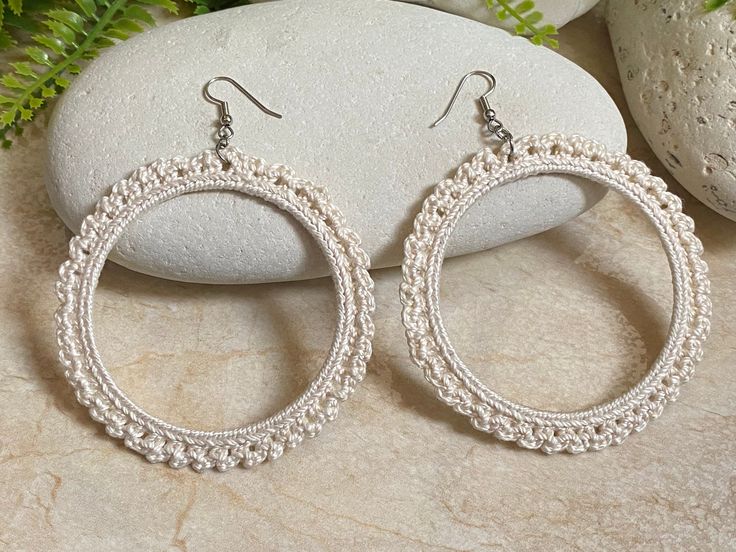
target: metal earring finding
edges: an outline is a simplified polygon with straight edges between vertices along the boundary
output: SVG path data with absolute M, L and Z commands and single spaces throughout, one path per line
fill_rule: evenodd
M 230 114 L 228 102 L 214 97 L 209 90 L 211 85 L 216 82 L 221 81 L 227 82 L 233 86 L 244 95 L 255 105 L 262 111 L 268 115 L 278 119 L 282 119 L 282 115 L 266 107 L 245 88 L 232 78 L 225 76 L 218 76 L 207 82 L 203 91 L 205 99 L 209 102 L 219 106 L 220 110 L 220 117 L 219 121 L 221 126 L 216 135 L 218 139 L 215 150 L 226 169 L 230 164 L 223 152 L 229 145 L 231 139 L 235 133 L 232 127 L 233 118 Z
M 509 145 L 509 160 L 515 153 L 512 134 L 497 117 L 495 111 L 491 106 L 490 101 L 490 97 L 496 87 L 496 79 L 491 73 L 481 70 L 477 70 L 466 74 L 459 83 L 448 106 L 440 118 L 432 124 L 430 128 L 436 127 L 446 119 L 454 106 L 462 89 L 469 78 L 473 76 L 481 76 L 488 82 L 489 88 L 478 100 L 483 110 L 483 115 L 489 132 L 503 142 Z

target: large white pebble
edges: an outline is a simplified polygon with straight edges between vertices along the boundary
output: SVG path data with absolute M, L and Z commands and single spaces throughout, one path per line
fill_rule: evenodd
M 655 153 L 677 180 L 699 200 L 726 217 L 736 221 L 736 22 L 730 9 L 724 8 L 709 14 L 705 13 L 700 0 L 648 0 L 639 2 L 615 1 L 608 4 L 607 19 L 625 95 L 635 121 Z
M 282 121 L 267 117 L 227 84 L 217 83 L 213 93 L 228 98 L 236 135 L 232 142 L 251 155 L 291 166 L 299 175 L 325 187 L 360 236 L 375 268 L 400 264 L 403 241 L 421 203 L 435 183 L 453 173 L 456 167 L 488 142 L 475 99 L 486 89 L 483 79 L 472 80 L 448 121 L 432 131 L 429 127 L 445 107 L 461 75 L 475 69 L 492 70 L 499 82 L 492 99 L 500 117 L 516 135 L 553 132 L 585 134 L 619 150 L 626 146 L 625 126 L 612 100 L 592 77 L 557 54 L 480 23 L 422 7 L 390 1 L 316 0 L 283 0 L 187 19 L 145 33 L 107 51 L 81 74 L 57 105 L 49 129 L 49 195 L 60 216 L 74 231 L 113 183 L 155 159 L 194 155 L 212 146 L 218 115 L 216 107 L 202 100 L 202 87 L 209 78 L 223 74 L 236 78 L 266 104 L 284 115 Z M 178 198 L 151 211 L 127 229 L 111 258 L 136 271 L 183 281 L 230 283 L 248 283 L 311 278 L 329 273 L 319 249 L 297 222 L 266 204 L 235 194 L 199 193 Z M 493 192 L 471 210 L 454 235 L 448 254 L 456 255 L 487 249 L 558 225 L 591 207 L 604 193 L 597 185 L 565 177 L 534 178 Z
M 429 6 L 444 11 L 479 21 L 494 26 L 512 30 L 519 21 L 512 17 L 502 20 L 497 17 L 494 12 L 500 10 L 499 5 L 495 4 L 493 9 L 489 9 L 487 0 L 406 0 L 416 4 Z M 599 0 L 536 0 L 534 10 L 542 13 L 544 17 L 540 25 L 551 24 L 561 27 L 570 21 L 583 15 L 597 4 Z M 511 5 L 518 5 L 519 1 L 512 1 Z M 254 0 L 258 2 L 275 0 Z

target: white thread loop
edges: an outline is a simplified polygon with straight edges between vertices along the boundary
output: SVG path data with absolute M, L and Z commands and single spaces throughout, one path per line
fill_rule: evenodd
M 373 283 L 368 273 L 369 261 L 355 233 L 344 225 L 344 218 L 323 190 L 294 176 L 293 170 L 281 165 L 269 165 L 232 148 L 227 151 L 229 166 L 226 171 L 214 151 L 207 151 L 197 157 L 160 160 L 136 170 L 130 178 L 117 183 L 109 196 L 100 200 L 94 213 L 85 219 L 79 235 L 70 241 L 68 260 L 60 267 L 56 291 L 61 304 L 56 314 L 59 357 L 79 402 L 88 408 L 93 419 L 105 425 L 108 434 L 124 441 L 126 446 L 143 455 L 151 462 L 168 462 L 174 469 L 189 466 L 198 471 L 214 468 L 225 471 L 239 465 L 249 468 L 281 456 L 283 452 L 318 434 L 325 422 L 335 420 L 340 402 L 348 399 L 365 374 L 366 364 L 370 357 L 373 332 L 372 314 L 374 310 Z M 335 284 L 338 307 L 337 326 L 332 346 L 319 373 L 300 397 L 284 409 L 268 419 L 231 430 L 213 432 L 177 427 L 152 416 L 133 403 L 117 386 L 103 365 L 95 344 L 92 320 L 93 300 L 101 271 L 109 253 L 128 224 L 153 207 L 181 195 L 208 190 L 235 191 L 266 201 L 294 216 L 318 242 L 330 266 Z
M 462 165 L 454 177 L 438 184 L 415 219 L 413 234 L 406 239 L 401 290 L 402 316 L 412 360 L 435 388 L 439 399 L 469 418 L 475 428 L 526 448 L 539 449 L 547 453 L 561 452 L 578 453 L 619 444 L 633 431 L 641 431 L 650 420 L 659 416 L 665 404 L 676 399 L 681 385 L 692 377 L 694 366 L 702 357 L 702 347 L 709 333 L 711 308 L 706 264 L 701 258 L 703 251 L 701 243 L 693 233 L 694 221 L 682 213 L 680 199 L 667 191 L 665 183 L 652 175 L 646 166 L 625 154 L 607 152 L 604 146 L 581 137 L 552 134 L 543 136 L 529 136 L 517 141 L 515 155 L 509 161 L 507 145 L 497 153 L 485 147 L 468 163 Z M 674 312 L 664 347 L 644 378 L 625 394 L 605 404 L 574 412 L 555 412 L 538 410 L 506 400 L 479 381 L 458 356 L 448 338 L 439 309 L 440 274 L 446 243 L 459 220 L 476 201 L 490 190 L 530 176 L 556 173 L 583 177 L 604 185 L 622 194 L 642 211 L 656 228 L 668 258 L 674 290 Z

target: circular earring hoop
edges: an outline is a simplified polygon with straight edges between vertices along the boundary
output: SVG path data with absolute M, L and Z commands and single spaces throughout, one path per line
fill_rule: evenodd
M 62 264 L 56 290 L 61 305 L 56 312 L 57 334 L 61 361 L 79 402 L 88 408 L 93 419 L 105 425 L 108 435 L 124 440 L 126 446 L 143 455 L 151 462 L 166 462 L 175 469 L 190 466 L 197 471 L 213 468 L 224 471 L 238 465 L 248 468 L 279 457 L 286 450 L 319 433 L 324 423 L 335 419 L 340 402 L 347 399 L 364 376 L 374 330 L 371 316 L 374 310 L 373 283 L 368 273 L 369 261 L 356 234 L 345 226 L 344 218 L 323 190 L 295 176 L 292 170 L 282 165 L 271 165 L 231 148 L 226 151 L 228 167 L 225 171 L 216 151 L 207 151 L 197 157 L 160 160 L 136 170 L 131 177 L 116 184 L 111 194 L 100 201 L 94 213 L 85 219 L 79 235 L 71 240 L 68 260 Z M 337 325 L 333 343 L 321 370 L 302 395 L 284 409 L 265 420 L 227 431 L 198 431 L 169 424 L 149 414 L 131 401 L 117 386 L 102 362 L 95 343 L 92 320 L 94 294 L 101 271 L 109 253 L 128 224 L 153 207 L 181 195 L 210 190 L 239 192 L 268 202 L 294 216 L 321 246 L 333 274 L 338 305 Z
M 695 364 L 702 358 L 702 346 L 709 333 L 711 308 L 706 264 L 701 258 L 703 246 L 693 232 L 693 220 L 682 213 L 680 198 L 666 191 L 665 182 L 651 175 L 647 166 L 624 154 L 607 152 L 602 145 L 578 136 L 551 135 L 525 137 L 515 143 L 515 153 L 509 160 L 510 144 L 505 144 L 498 154 L 485 147 L 468 163 L 462 165 L 454 177 L 438 184 L 415 219 L 413 234 L 406 239 L 401 290 L 402 316 L 412 360 L 435 388 L 439 399 L 470 419 L 475 428 L 526 448 L 539 449 L 546 453 L 564 452 L 577 453 L 619 444 L 633 431 L 641 431 L 650 420 L 659 416 L 665 404 L 677 398 L 681 384 L 691 379 Z M 456 354 L 444 327 L 439 306 L 439 282 L 446 244 L 458 221 L 475 202 L 490 190 L 530 176 L 554 173 L 582 177 L 602 184 L 620 193 L 643 212 L 656 228 L 668 258 L 674 289 L 674 309 L 668 334 L 663 349 L 644 378 L 626 393 L 610 402 L 583 410 L 564 412 L 538 410 L 506 400 L 480 382 Z

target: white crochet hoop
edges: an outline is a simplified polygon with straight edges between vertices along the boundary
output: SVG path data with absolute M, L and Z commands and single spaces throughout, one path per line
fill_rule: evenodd
M 56 290 L 61 304 L 56 314 L 60 359 L 79 402 L 88 408 L 93 419 L 105 425 L 108 435 L 124 440 L 126 446 L 143 455 L 151 462 L 168 462 L 174 469 L 189 466 L 198 471 L 213 468 L 224 471 L 239 465 L 248 468 L 279 457 L 287 449 L 295 447 L 306 437 L 316 437 L 325 422 L 335 420 L 340 402 L 348 398 L 362 379 L 370 356 L 373 325 L 371 318 L 374 309 L 373 284 L 368 274 L 369 258 L 361 248 L 358 236 L 345 225 L 344 218 L 322 189 L 296 177 L 291 169 L 281 165 L 270 165 L 231 148 L 226 153 L 230 166 L 226 171 L 214 151 L 207 151 L 197 157 L 160 160 L 136 170 L 131 177 L 116 184 L 111 194 L 100 201 L 94 213 L 85 219 L 79 235 L 70 241 L 70 258 L 62 264 Z M 332 270 L 338 305 L 337 325 L 333 343 L 319 373 L 300 397 L 284 409 L 266 420 L 225 431 L 199 431 L 171 425 L 149 414 L 132 402 L 117 386 L 103 364 L 95 344 L 92 319 L 93 300 L 100 273 L 109 253 L 128 224 L 150 208 L 181 195 L 208 190 L 234 191 L 265 200 L 295 217 L 319 243 Z
M 402 312 L 411 358 L 435 388 L 439 399 L 470 419 L 475 428 L 524 447 L 551 453 L 562 451 L 577 453 L 619 444 L 633 431 L 641 431 L 650 420 L 660 415 L 666 402 L 676 400 L 682 382 L 690 380 L 695 364 L 702 358 L 702 346 L 709 332 L 711 307 L 706 263 L 701 259 L 702 244 L 694 235 L 692 219 L 682 213 L 680 199 L 667 191 L 665 183 L 652 175 L 645 165 L 621 153 L 610 153 L 601 145 L 581 137 L 553 134 L 540 137 L 531 135 L 516 142 L 516 154 L 508 161 L 508 144 L 495 154 L 490 148 L 483 149 L 468 163 L 462 165 L 455 176 L 438 184 L 415 219 L 413 234 L 406 240 L 401 290 Z M 537 410 L 505 399 L 480 382 L 455 352 L 443 324 L 439 306 L 440 273 L 446 244 L 458 221 L 475 202 L 491 189 L 529 176 L 552 173 L 574 175 L 592 180 L 620 193 L 645 213 L 658 232 L 668 258 L 674 290 L 674 309 L 668 334 L 663 349 L 644 378 L 625 394 L 609 402 L 585 410 L 562 412 Z

